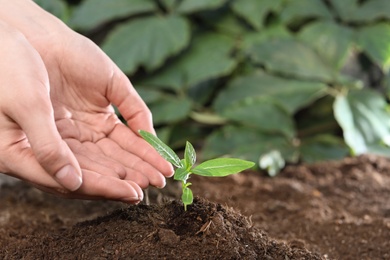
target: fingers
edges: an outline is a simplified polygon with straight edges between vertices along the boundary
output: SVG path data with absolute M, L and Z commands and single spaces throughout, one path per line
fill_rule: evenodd
M 41 93 L 39 93 L 27 99 L 23 99 L 24 102 L 22 106 L 17 107 L 9 113 L 12 119 L 19 125 L 26 135 L 29 143 L 37 161 L 45 170 L 49 174 L 60 184 L 65 188 L 71 191 L 77 190 L 82 185 L 81 171 L 80 167 L 76 159 L 66 143 L 62 139 L 57 130 L 54 120 L 53 112 L 50 101 L 48 96 Z M 36 88 L 39 86 L 33 86 Z
M 67 198 L 86 199 L 104 199 L 115 200 L 133 204 L 135 204 L 143 200 L 143 192 L 141 188 L 135 183 L 131 181 L 121 180 L 117 178 L 110 176 L 105 176 L 95 172 L 87 170 L 83 170 L 83 184 L 80 189 L 75 192 L 62 195 Z
M 91 142 L 81 142 L 75 139 L 68 138 L 64 139 L 72 151 L 75 155 L 82 169 L 101 173 L 101 174 L 118 178 L 123 179 L 126 177 L 126 170 L 124 166 L 120 163 L 116 161 L 105 156 L 103 152 L 99 147 L 99 146 Z
M 14 156 L 6 158 L 6 166 L 11 174 L 12 175 L 31 183 L 35 186 L 42 190 L 62 197 L 78 199 L 105 199 L 122 201 L 128 203 L 134 204 L 143 200 L 143 193 L 141 188 L 134 182 L 120 179 L 116 177 L 102 175 L 99 173 L 87 170 L 83 170 L 83 182 L 80 188 L 76 191 L 72 192 L 65 189 L 46 172 L 36 160 L 31 148 L 25 148 L 21 144 L 13 147 L 14 151 L 9 151 L 5 153 L 0 153 L 1 157 L 9 155 L 11 152 Z M 25 168 L 28 167 L 28 172 Z M 24 163 L 17 163 L 22 161 Z
M 160 188 L 164 187 L 166 182 L 164 176 L 154 167 L 137 156 L 124 150 L 116 143 L 110 139 L 106 138 L 101 140 L 96 144 L 101 148 L 105 155 L 116 160 L 125 166 L 127 170 L 127 174 L 126 179 L 131 180 L 135 182 L 143 188 L 148 188 L 149 184 Z
M 165 177 L 169 177 L 173 175 L 173 166 L 159 155 L 159 153 L 154 149 L 144 140 L 139 136 L 134 133 L 123 124 L 117 124 L 108 137 L 118 144 L 121 148 L 130 153 L 133 154 L 152 166 Z
M 132 131 L 137 134 L 140 129 L 153 133 L 155 133 L 152 120 L 152 115 L 150 111 L 144 102 L 134 88 L 127 77 L 115 66 L 115 70 L 111 84 L 108 86 L 107 95 L 108 100 L 116 106 Z
M 0 66 L 0 89 L 2 94 L 2 98 L 0 103 L 5 123 L 7 118 L 11 118 L 17 124 L 16 129 L 21 128 L 28 138 L 28 143 L 31 147 L 36 159 L 48 173 L 52 176 L 64 187 L 70 190 L 75 190 L 79 188 L 81 184 L 81 171 L 75 158 L 69 148 L 62 140 L 57 130 L 54 120 L 53 109 L 50 101 L 49 90 L 49 80 L 45 66 L 40 56 L 22 34 L 3 25 L 0 29 L 0 31 L 6 40 L 0 42 L 0 53 L 2 58 Z

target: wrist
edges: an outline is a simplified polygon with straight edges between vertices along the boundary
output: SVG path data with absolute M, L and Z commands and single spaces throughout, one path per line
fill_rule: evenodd
M 44 51 L 50 43 L 51 44 L 52 39 L 57 39 L 62 37 L 70 30 L 62 21 L 44 10 L 31 0 L 0 0 L 0 20 L 19 31 L 27 38 L 31 45 L 39 51 L 40 50 Z M 52 36 L 56 34 L 56 38 Z

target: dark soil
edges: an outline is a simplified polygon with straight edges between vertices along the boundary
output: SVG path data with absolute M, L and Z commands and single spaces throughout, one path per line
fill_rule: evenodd
M 179 196 L 180 190 L 175 182 L 162 190 L 153 189 L 149 191 L 151 205 L 128 206 L 120 203 L 99 201 L 91 202 L 59 199 L 43 193 L 22 183 L 3 186 L 0 190 L 0 259 L 189 259 L 390 259 L 390 160 L 373 156 L 364 156 L 336 162 L 329 162 L 311 165 L 288 166 L 281 174 L 274 178 L 267 177 L 260 173 L 248 172 L 224 178 L 204 178 L 193 176 L 191 180 L 194 193 L 201 197 L 185 211 L 180 203 L 171 199 Z

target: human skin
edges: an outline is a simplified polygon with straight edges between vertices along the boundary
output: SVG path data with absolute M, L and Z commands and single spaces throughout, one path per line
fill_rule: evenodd
M 58 19 L 43 10 L 30 0 L 0 0 L 0 58 L 0 167 L 0 171 L 31 183 L 41 189 L 67 198 L 120 200 L 129 203 L 138 203 L 143 197 L 142 189 L 150 186 L 165 187 L 165 178 L 173 175 L 173 167 L 137 134 L 139 129 L 154 132 L 151 113 L 137 93 L 126 76 L 118 68 L 93 42 L 70 29 Z M 124 125 L 117 117 L 111 104 L 116 105 L 129 126 Z

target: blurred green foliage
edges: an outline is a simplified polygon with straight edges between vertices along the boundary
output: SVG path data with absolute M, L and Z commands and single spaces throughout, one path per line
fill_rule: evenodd
M 39 0 L 39 4 L 65 21 L 68 25 L 95 40 L 129 77 L 152 111 L 160 139 L 179 149 L 187 140 L 203 146 L 203 159 L 225 155 L 256 161 L 273 174 L 287 162 L 327 160 L 340 158 L 349 154 L 376 153 L 389 156 L 390 118 L 387 99 L 390 92 L 390 1 L 386 0 L 106 0 L 63 1 L 58 0 Z

